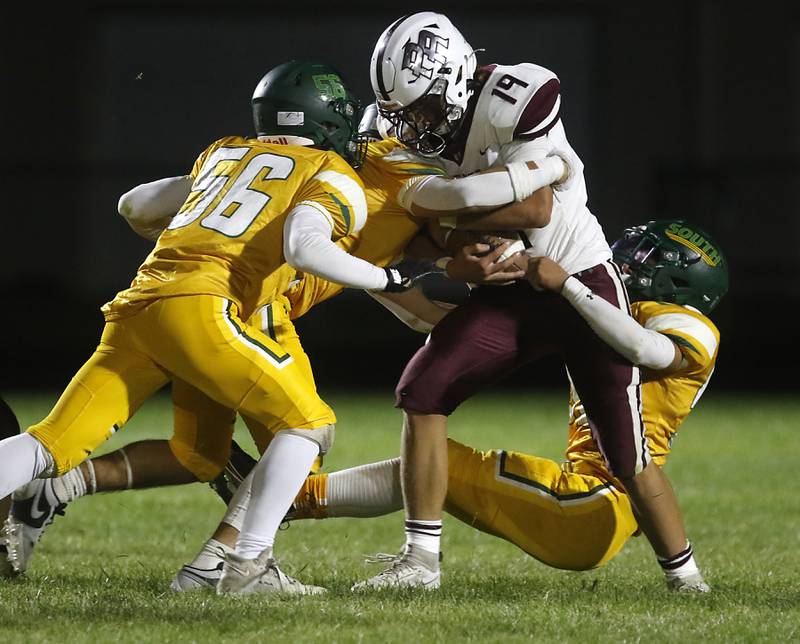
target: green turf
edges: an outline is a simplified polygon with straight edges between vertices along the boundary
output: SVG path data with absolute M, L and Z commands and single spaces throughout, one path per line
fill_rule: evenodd
M 332 590 L 325 598 L 221 598 L 205 593 L 176 596 L 166 590 L 172 574 L 191 557 L 221 516 L 223 506 L 205 485 L 196 484 L 179 488 L 102 495 L 78 501 L 45 534 L 26 578 L 0 584 L 0 635 L 2 641 L 143 642 L 461 641 L 632 642 L 748 641 L 785 642 L 800 640 L 800 554 L 800 491 L 794 469 L 800 455 L 800 400 L 708 395 L 687 421 L 667 469 L 681 499 L 697 557 L 715 591 L 707 596 L 672 596 L 664 590 L 662 576 L 644 539 L 633 539 L 605 569 L 581 573 L 550 570 L 510 545 L 446 519 L 443 545 L 446 555 L 443 586 L 437 593 L 389 592 L 353 596 L 347 588 L 372 572 L 360 555 L 397 549 L 402 543 L 402 514 L 367 521 L 350 519 L 296 523 L 278 535 L 277 551 L 286 570 Z M 452 436 L 480 448 L 503 447 L 559 458 L 565 435 L 566 401 L 554 396 L 480 396 L 458 411 L 451 423 Z M 327 395 L 339 417 L 336 447 L 326 462 L 326 470 L 397 455 L 400 418 L 387 395 Z M 155 399 L 105 446 L 106 451 L 140 438 L 167 436 L 171 415 L 167 399 Z M 53 395 L 24 396 L 7 396 L 25 425 L 40 419 L 54 401 Z

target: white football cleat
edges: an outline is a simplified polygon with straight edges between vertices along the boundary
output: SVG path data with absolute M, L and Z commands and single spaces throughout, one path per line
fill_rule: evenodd
M 0 578 L 10 578 L 14 577 L 18 574 L 14 567 L 10 558 L 7 545 L 6 527 L 5 522 L 0 531 Z
M 711 589 L 699 573 L 680 578 L 667 579 L 667 586 L 670 591 L 678 593 L 709 593 Z
M 184 565 L 170 582 L 170 590 L 178 592 L 192 591 L 202 589 L 215 589 L 219 581 L 224 563 L 225 554 L 232 550 L 213 540 L 209 540 L 204 546 L 199 555 L 189 564 Z
M 234 553 L 226 553 L 225 562 L 216 589 L 217 594 L 281 593 L 287 594 L 310 595 L 321 594 L 327 592 L 325 588 L 317 586 L 304 584 L 298 580 L 286 575 L 278 566 L 276 561 L 271 555 L 270 551 L 266 551 L 254 559 L 246 559 Z
M 368 589 L 374 589 L 398 587 L 410 587 L 431 590 L 439 588 L 441 581 L 441 573 L 439 569 L 439 555 L 415 547 L 407 544 L 398 555 L 389 555 L 382 553 L 367 559 L 371 563 L 390 563 L 389 567 L 377 575 L 353 585 L 351 590 L 356 591 Z
M 14 492 L 12 496 L 12 504 L 9 516 L 5 523 L 0 541 L 5 547 L 7 560 L 0 568 L 0 576 L 9 576 L 24 573 L 27 569 L 35 546 L 41 538 L 45 528 L 52 523 L 55 515 L 64 515 L 66 504 L 58 500 L 53 491 L 51 479 L 35 479 Z
M 219 563 L 216 567 L 208 569 L 195 567 L 188 564 L 183 566 L 178 572 L 172 580 L 170 584 L 170 590 L 177 592 L 183 592 L 199 590 L 208 588 L 213 590 L 217 587 L 222 571 L 224 561 L 221 557 Z

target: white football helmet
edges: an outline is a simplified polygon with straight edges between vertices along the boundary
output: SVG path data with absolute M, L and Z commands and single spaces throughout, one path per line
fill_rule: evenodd
M 388 138 L 395 137 L 395 133 L 393 124 L 383 117 L 379 112 L 377 104 L 373 102 L 365 107 L 363 111 L 358 130 L 359 134 L 364 135 L 371 141 L 377 141 Z
M 372 54 L 370 73 L 372 85 L 382 117 L 391 121 L 400 140 L 424 155 L 436 155 L 443 150 L 457 129 L 472 91 L 471 85 L 476 66 L 475 52 L 447 17 L 435 12 L 421 12 L 398 19 L 383 32 Z

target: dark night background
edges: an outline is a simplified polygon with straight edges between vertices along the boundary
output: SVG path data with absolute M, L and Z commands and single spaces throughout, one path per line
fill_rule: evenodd
M 796 3 L 763 1 L 756 5 L 707 0 L 664 2 L 576 2 L 404 3 L 292 4 L 198 1 L 72 4 L 69 10 L 20 9 L 6 15 L 2 51 L 2 220 L 0 389 L 61 389 L 95 347 L 103 324 L 98 307 L 127 285 L 149 248 L 116 213 L 117 197 L 137 183 L 188 172 L 197 154 L 212 140 L 228 134 L 250 134 L 249 97 L 259 78 L 271 67 L 292 58 L 323 57 L 343 70 L 364 101 L 370 98 L 368 63 L 375 42 L 386 25 L 401 15 L 429 8 L 447 13 L 479 53 L 479 63 L 535 62 L 556 71 L 562 82 L 562 116 L 569 139 L 585 163 L 590 206 L 613 241 L 626 225 L 660 217 L 686 216 L 711 230 L 729 257 L 732 289 L 714 315 L 723 337 L 713 389 L 797 389 L 798 350 L 794 312 L 800 303 L 800 209 L 796 203 L 800 174 L 800 31 Z M 322 389 L 345 386 L 392 387 L 404 364 L 422 340 L 360 292 L 348 292 L 312 312 L 297 324 Z M 530 368 L 507 385 L 531 387 L 562 386 L 564 377 L 556 360 Z

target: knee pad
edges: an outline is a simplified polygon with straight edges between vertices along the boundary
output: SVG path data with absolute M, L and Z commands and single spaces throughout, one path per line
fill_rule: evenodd
M 335 437 L 335 425 L 331 424 L 319 428 L 311 429 L 285 429 L 280 431 L 283 432 L 305 438 L 318 444 L 320 450 L 320 454 L 323 455 L 327 453 L 333 445 Z

